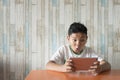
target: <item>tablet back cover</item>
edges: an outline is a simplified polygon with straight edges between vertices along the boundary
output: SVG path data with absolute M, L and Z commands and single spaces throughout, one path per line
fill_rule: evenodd
M 71 58 L 73 64 L 75 69 L 75 71 L 82 70 L 87 70 L 91 67 L 89 66 L 92 66 L 95 61 L 97 61 L 97 58 Z

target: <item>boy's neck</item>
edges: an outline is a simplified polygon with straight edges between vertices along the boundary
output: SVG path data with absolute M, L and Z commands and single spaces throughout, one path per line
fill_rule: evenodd
M 69 46 L 71 51 L 72 51 L 74 54 L 79 55 L 83 52 L 83 48 L 79 53 L 74 52 L 72 48 L 70 47 L 72 46 Z

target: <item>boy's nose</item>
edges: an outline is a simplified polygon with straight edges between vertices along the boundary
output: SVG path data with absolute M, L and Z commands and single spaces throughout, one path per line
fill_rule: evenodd
M 81 42 L 79 41 L 77 41 L 77 46 L 80 46 Z
M 77 43 L 76 46 L 76 48 L 79 48 L 80 47 L 80 43 Z

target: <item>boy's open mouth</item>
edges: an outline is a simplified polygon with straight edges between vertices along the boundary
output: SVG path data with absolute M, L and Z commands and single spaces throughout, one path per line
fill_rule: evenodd
M 75 52 L 79 52 L 80 50 L 81 49 L 77 48 L 76 47 Z

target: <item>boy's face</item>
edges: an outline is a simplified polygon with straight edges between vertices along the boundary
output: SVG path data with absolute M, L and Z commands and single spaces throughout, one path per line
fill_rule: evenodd
M 80 51 L 82 51 L 85 46 L 85 45 L 87 41 L 87 35 L 83 33 L 72 33 L 71 35 L 67 37 L 69 43 L 72 49 L 75 53 L 80 53 Z

